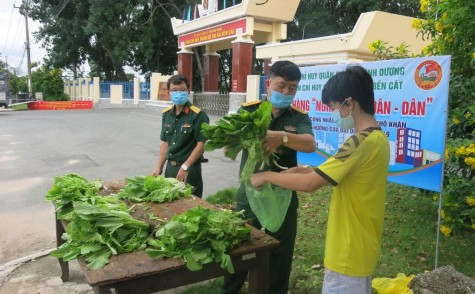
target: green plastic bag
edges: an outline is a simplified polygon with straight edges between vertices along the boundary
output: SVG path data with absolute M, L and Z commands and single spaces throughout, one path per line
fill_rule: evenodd
M 246 183 L 245 185 L 247 197 L 252 210 L 258 219 L 262 226 L 271 232 L 277 232 L 281 226 L 285 218 L 292 196 L 292 191 L 276 186 L 267 183 L 262 190 L 256 190 L 250 183 Z

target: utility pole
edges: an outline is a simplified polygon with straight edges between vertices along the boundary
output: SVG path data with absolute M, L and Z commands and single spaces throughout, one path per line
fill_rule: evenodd
M 22 13 L 22 11 L 25 18 L 25 22 L 26 38 L 25 46 L 27 54 L 27 60 L 28 80 L 28 97 L 30 100 L 33 96 L 32 90 L 31 69 L 30 45 L 29 38 L 28 16 L 28 6 L 24 1 L 22 6 L 18 7 L 14 6 L 14 8 L 16 8 L 20 9 L 20 13 Z M 21 9 L 22 7 L 23 5 L 23 9 Z

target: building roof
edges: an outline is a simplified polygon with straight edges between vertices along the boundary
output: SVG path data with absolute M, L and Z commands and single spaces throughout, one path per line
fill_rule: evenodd
M 278 43 L 268 44 L 256 47 L 256 57 L 261 59 L 284 60 L 290 60 L 300 65 L 331 64 L 349 62 L 374 61 L 376 57 L 369 49 L 369 45 L 373 42 L 377 40 L 388 42 L 388 46 L 396 47 L 403 43 L 409 45 L 408 49 L 410 53 L 419 54 L 425 46 L 431 42 L 422 40 L 422 36 L 417 36 L 417 31 L 411 27 L 414 18 L 395 14 L 378 11 L 372 12 L 362 13 L 352 31 L 349 33 L 282 43 Z

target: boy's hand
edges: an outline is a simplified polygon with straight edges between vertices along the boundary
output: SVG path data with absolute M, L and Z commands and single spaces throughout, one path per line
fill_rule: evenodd
M 256 190 L 261 190 L 267 182 L 266 177 L 268 174 L 268 172 L 260 172 L 262 173 L 253 174 L 250 179 L 250 181 L 253 186 Z

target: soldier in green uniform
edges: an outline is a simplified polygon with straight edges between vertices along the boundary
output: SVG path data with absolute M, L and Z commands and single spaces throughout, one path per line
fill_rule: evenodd
M 189 81 L 184 75 L 173 75 L 167 82 L 167 87 L 170 99 L 175 104 L 163 110 L 162 121 L 162 128 L 160 136 L 160 151 L 157 165 L 153 175 L 156 176 L 161 175 L 166 161 L 164 177 L 172 177 L 189 184 L 194 187 L 193 194 L 202 198 L 203 186 L 203 182 L 201 172 L 201 163 L 203 159 L 204 145 L 206 139 L 201 132 L 201 124 L 204 122 L 209 123 L 209 118 L 206 113 L 194 105 L 188 100 L 189 88 Z
M 316 148 L 310 119 L 307 113 L 291 105 L 297 91 L 297 87 L 301 77 L 300 69 L 293 63 L 288 61 L 277 61 L 270 67 L 270 78 L 266 82 L 268 97 L 273 106 L 271 123 L 263 144 L 265 152 L 270 153 L 276 152 L 278 156 L 277 165 L 288 168 L 297 166 L 297 151 L 304 152 L 314 152 Z M 270 282 L 269 289 L 270 293 L 278 293 L 287 294 L 297 228 L 297 215 L 298 201 L 296 192 L 293 192 L 292 199 L 283 223 L 280 229 L 274 233 L 267 231 L 266 232 L 280 241 L 279 246 L 271 250 L 270 255 L 269 278 Z M 236 211 L 245 210 L 244 217 L 251 220 L 253 226 L 261 230 L 261 226 L 250 207 L 246 194 L 244 184 L 241 184 L 238 191 Z M 224 284 L 221 289 L 221 293 L 238 293 L 245 282 L 247 272 L 241 272 L 225 277 Z M 242 109 L 249 111 L 255 111 L 261 102 L 255 101 L 242 104 Z M 243 150 L 240 168 L 241 172 L 248 157 L 248 153 Z M 283 171 L 276 165 L 271 164 L 270 170 L 278 172 Z

